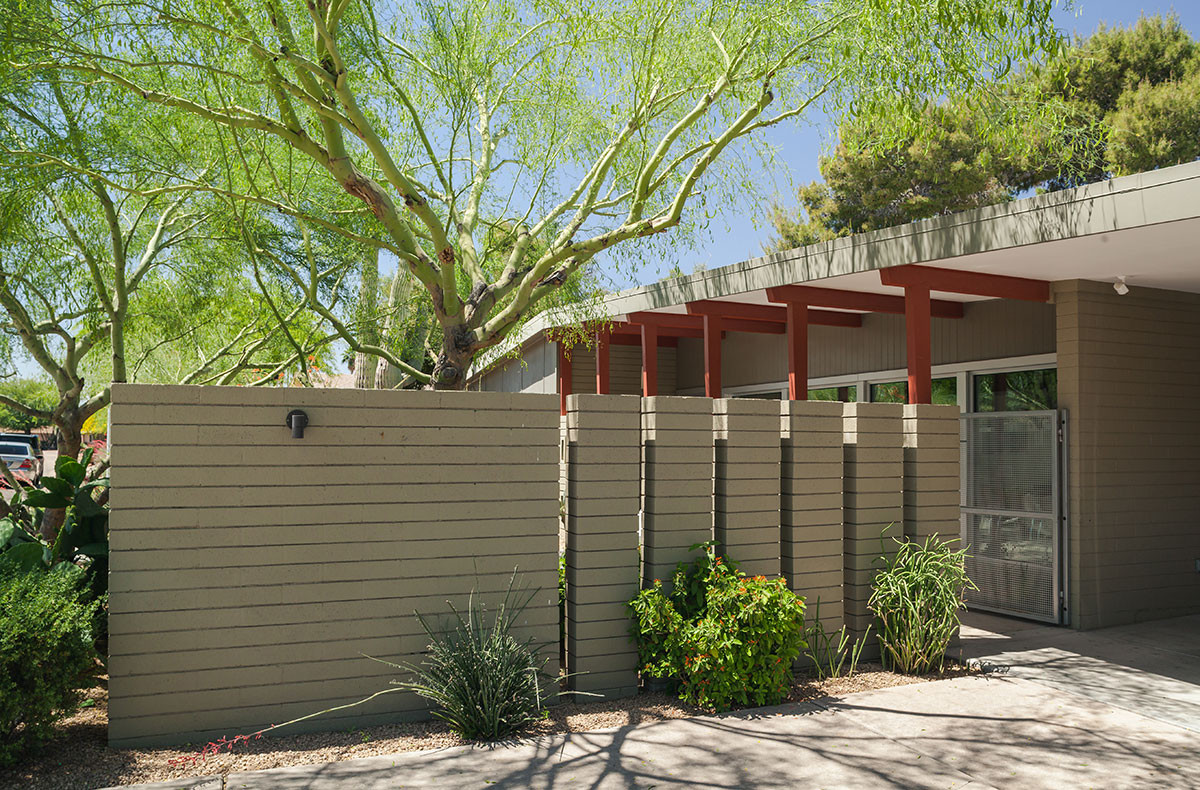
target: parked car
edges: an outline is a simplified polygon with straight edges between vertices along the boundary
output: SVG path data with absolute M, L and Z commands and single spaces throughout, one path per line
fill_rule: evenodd
M 41 460 L 37 458 L 29 444 L 21 442 L 3 441 L 0 445 L 0 456 L 18 482 L 23 482 L 35 485 L 39 484 L 42 474 L 42 465 Z
M 44 466 L 44 445 L 43 437 L 36 433 L 6 433 L 0 432 L 0 443 L 18 442 L 29 445 L 32 450 L 34 455 L 38 462 L 38 471 L 39 479 L 43 472 Z

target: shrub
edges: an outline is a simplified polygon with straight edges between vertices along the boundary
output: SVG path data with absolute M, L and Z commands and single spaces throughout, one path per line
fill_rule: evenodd
M 92 630 L 99 602 L 85 602 L 86 593 L 82 588 L 83 572 L 71 566 L 65 565 L 51 572 L 0 570 L 0 765 L 12 765 L 24 749 L 35 746 L 50 736 L 57 721 L 74 710 L 81 690 L 90 687 L 95 665 Z
M 435 705 L 434 715 L 446 721 L 454 732 L 468 739 L 497 739 L 512 734 L 526 725 L 544 717 L 543 700 L 547 695 L 546 688 L 556 680 L 544 672 L 548 659 L 540 656 L 531 636 L 522 640 L 514 634 L 515 624 L 535 593 L 514 591 L 515 573 L 502 601 L 491 618 L 472 593 L 465 613 L 451 606 L 453 616 L 447 628 L 435 628 L 423 614 L 418 617 L 430 641 L 428 655 L 420 666 L 390 664 L 414 672 L 416 680 L 397 683 L 400 688 L 412 691 Z
M 692 547 L 704 551 L 692 564 L 680 563 L 673 576 L 669 593 L 658 579 L 629 602 L 642 671 L 650 676 L 678 678 L 680 698 L 705 708 L 725 710 L 737 705 L 766 705 L 783 701 L 791 685 L 793 663 L 803 649 L 804 601 L 789 590 L 783 578 L 749 577 L 737 570 L 736 564 L 717 556 L 712 542 Z
M 883 558 L 884 567 L 875 577 L 868 607 L 878 618 L 880 625 L 879 639 L 885 664 L 896 671 L 912 675 L 943 669 L 946 649 L 959 626 L 959 610 L 965 608 L 966 589 L 977 589 L 967 576 L 965 568 L 965 550 L 951 551 L 949 541 L 942 541 L 935 535 L 926 539 L 924 544 L 898 540 L 898 550 L 892 559 Z

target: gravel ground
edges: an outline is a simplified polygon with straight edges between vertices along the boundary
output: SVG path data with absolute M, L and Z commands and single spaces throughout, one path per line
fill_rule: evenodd
M 319 763 L 460 745 L 466 743 L 437 721 L 373 727 L 353 732 L 320 733 L 266 738 L 239 745 L 235 751 L 195 761 L 197 749 L 110 749 L 107 745 L 107 690 L 102 684 L 86 694 L 94 702 L 60 724 L 61 737 L 44 747 L 16 769 L 0 772 L 0 788 L 26 788 L 30 790 L 78 790 L 199 776 Z M 551 709 L 548 719 L 528 729 L 528 736 L 593 730 L 667 719 L 685 718 L 705 713 L 666 694 L 650 693 L 611 702 L 564 703 Z M 821 681 L 799 677 L 788 699 L 795 702 L 842 696 L 856 692 L 962 676 L 970 670 L 955 667 L 940 675 L 914 677 L 894 674 L 875 664 L 863 664 L 855 676 Z

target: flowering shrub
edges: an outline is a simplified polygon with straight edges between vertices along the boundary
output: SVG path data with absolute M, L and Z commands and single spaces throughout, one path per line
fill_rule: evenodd
M 680 698 L 707 709 L 725 710 L 737 705 L 769 705 L 785 699 L 792 680 L 792 665 L 804 647 L 804 600 L 788 589 L 783 578 L 747 577 L 730 561 L 716 555 L 712 542 L 692 547 L 704 551 L 692 564 L 679 563 L 668 591 L 659 579 L 629 602 L 642 671 L 650 676 L 678 678 Z

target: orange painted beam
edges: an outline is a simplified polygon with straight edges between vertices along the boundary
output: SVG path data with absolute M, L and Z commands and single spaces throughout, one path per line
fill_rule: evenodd
M 708 398 L 721 398 L 721 359 L 722 327 L 723 319 L 714 315 L 702 315 L 704 338 L 705 379 L 705 393 Z
M 920 285 L 912 285 L 905 288 L 905 297 L 906 307 L 905 318 L 908 376 L 908 403 L 913 404 L 931 404 L 931 379 L 930 292 L 927 287 Z
M 881 284 L 901 287 L 920 286 L 929 290 L 987 297 L 1039 302 L 1048 302 L 1050 297 L 1050 283 L 1046 281 L 987 273 L 963 271 L 919 265 L 906 265 L 879 269 Z
M 763 305 L 715 300 L 698 300 L 687 304 L 688 312 L 694 315 L 715 314 L 727 318 L 786 324 L 787 318 L 786 308 L 769 305 Z M 822 310 L 808 310 L 808 321 L 809 325 L 820 325 L 846 327 L 862 327 L 862 318 L 859 314 Z
M 808 399 L 808 306 L 802 303 L 789 302 L 785 309 L 787 317 L 787 342 L 789 399 L 803 401 Z
M 642 324 L 641 328 L 642 374 L 642 392 L 645 397 L 652 397 L 657 395 L 658 372 L 657 363 L 658 348 L 657 327 L 652 324 Z
M 797 302 L 811 306 L 896 314 L 905 314 L 905 299 L 901 296 L 850 291 L 803 285 L 788 285 L 766 289 L 769 301 L 780 303 Z M 963 318 L 963 303 L 941 300 L 931 300 L 931 313 L 934 318 Z

